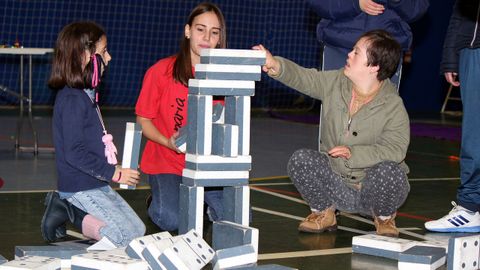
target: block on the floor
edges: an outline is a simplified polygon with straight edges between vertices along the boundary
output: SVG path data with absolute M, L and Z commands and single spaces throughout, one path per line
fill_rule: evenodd
M 352 239 L 352 249 L 354 253 L 358 253 L 388 258 L 392 259 L 397 260 L 400 253 L 414 246 L 415 245 L 415 241 L 404 239 L 370 234 L 368 235 L 354 236 Z
M 460 270 L 479 269 L 480 245 L 480 235 L 476 235 L 457 237 L 452 237 L 449 241 L 447 261 L 447 270 Z
M 251 99 L 250 97 L 234 96 L 226 96 L 225 99 L 225 124 L 230 124 L 239 126 L 238 153 L 240 155 L 249 155 L 250 145 L 250 131 Z
M 213 269 L 222 269 L 236 267 L 238 266 L 251 264 L 257 262 L 258 258 L 258 254 L 252 245 L 242 245 L 244 246 L 239 246 L 218 250 L 215 253 L 215 255 L 212 261 Z
M 213 96 L 193 95 L 188 94 L 188 112 L 187 127 L 188 131 L 186 148 L 188 153 L 202 155 L 211 155 L 212 131 L 212 106 Z
M 48 246 L 15 246 L 15 259 L 18 259 L 22 257 L 29 256 L 39 256 L 57 258 L 61 259 L 61 268 L 70 268 L 71 262 L 71 257 L 75 255 L 87 253 L 86 247 L 76 246 L 63 246 L 52 245 Z
M 199 234 L 193 230 L 192 230 L 183 235 L 179 235 L 179 240 L 175 242 L 173 246 L 167 249 L 160 255 L 159 260 L 162 265 L 167 269 L 183 269 L 198 270 L 202 269 L 205 265 L 211 261 L 215 253 L 211 247 L 205 242 Z
M 179 199 L 179 224 L 178 233 L 183 234 L 193 229 L 200 233 L 203 233 L 203 216 L 204 194 L 204 188 L 200 186 L 188 186 L 184 184 L 180 184 Z
M 227 124 L 217 124 L 213 123 L 212 126 L 212 155 L 217 155 L 225 157 L 234 157 L 238 156 L 239 127 L 237 125 Z
M 141 237 L 136 238 L 132 240 L 126 248 L 125 250 L 128 255 L 133 258 L 142 259 L 144 260 L 142 253 L 148 244 L 161 240 L 169 238 L 173 236 L 167 231 L 163 232 L 162 232 Z
M 416 240 L 415 245 L 420 246 L 424 246 L 437 247 L 444 248 L 448 253 L 448 247 L 449 237 L 447 240 L 447 238 L 444 240 L 433 240 L 417 241 Z
M 1 255 L 0 256 L 0 265 L 5 263 L 9 261 L 4 257 Z
M 223 192 L 224 214 L 224 220 L 234 222 L 240 224 L 244 226 L 248 226 L 250 221 L 250 189 L 248 185 L 242 186 L 228 186 L 224 188 Z
M 250 245 L 258 252 L 259 230 L 256 228 L 245 226 L 234 222 L 228 221 L 213 221 L 212 238 L 212 246 L 214 250 L 218 250 L 237 246 Z
M 173 246 L 174 242 L 178 240 L 176 237 L 171 237 L 173 238 L 168 238 L 160 240 L 147 244 L 142 253 L 143 258 L 147 261 L 151 269 L 165 269 L 165 268 L 161 263 L 159 260 L 161 254 L 167 249 Z
M 39 256 L 31 256 L 27 255 L 16 259 L 11 261 L 6 262 L 0 265 L 0 270 L 59 270 L 61 267 L 61 260 L 58 258 Z
M 260 81 L 261 77 L 261 67 L 253 65 L 234 65 L 212 64 L 195 64 L 195 79 L 214 80 L 233 80 L 256 81 Z
M 131 122 L 127 122 L 126 124 L 124 144 L 122 162 L 122 168 L 126 168 L 137 169 L 139 165 L 139 160 L 142 135 L 142 128 L 140 124 L 135 123 Z M 137 187 L 133 185 L 120 184 L 120 188 L 125 189 L 134 189 Z
M 249 177 L 249 171 L 197 171 L 188 169 L 184 169 L 182 175 L 182 183 L 188 186 L 201 186 L 206 187 L 210 186 L 214 187 L 229 186 L 241 186 L 248 185 Z
M 200 63 L 205 64 L 223 64 L 256 65 L 264 65 L 266 60 L 266 51 L 256 50 L 234 49 L 202 49 L 200 52 Z
M 216 155 L 207 155 L 209 156 L 201 155 L 195 155 L 187 153 L 185 157 L 186 165 L 187 169 L 202 171 L 250 171 L 251 169 L 252 159 L 250 155 L 245 156 L 227 157 L 220 156 Z
M 258 269 L 263 270 L 297 270 L 297 268 L 292 268 L 280 265 L 274 264 L 269 264 L 267 265 L 262 265 L 246 266 L 242 266 L 233 268 L 233 269 L 237 270 L 254 270 Z
M 202 95 L 225 96 L 253 96 L 255 93 L 255 81 L 235 80 L 208 80 L 190 79 L 188 83 L 189 94 Z
M 104 269 L 127 270 L 149 270 L 149 266 L 147 262 L 139 259 L 131 258 L 126 256 L 111 254 L 100 251 L 101 252 L 91 252 L 84 254 L 76 255 L 71 258 L 71 270 L 83 270 Z
M 418 270 L 434 270 L 440 267 L 445 264 L 446 258 L 446 252 L 445 248 L 424 246 L 414 246 L 410 248 L 399 254 L 399 258 L 398 267 L 399 270 L 409 270 L 413 269 Z

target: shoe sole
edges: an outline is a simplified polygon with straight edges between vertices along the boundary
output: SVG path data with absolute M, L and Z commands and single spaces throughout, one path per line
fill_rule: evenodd
M 47 236 L 46 235 L 44 225 L 45 225 L 46 215 L 49 210 L 51 210 L 46 208 L 44 214 L 42 218 L 41 225 L 41 231 L 43 239 L 48 242 L 52 242 L 53 241 L 49 240 Z M 44 203 L 45 206 L 51 206 L 51 202 L 53 199 L 53 192 L 49 192 L 47 195 L 47 196 Z
M 455 232 L 461 232 L 472 233 L 476 233 L 480 232 L 480 226 L 475 226 L 477 227 L 457 228 L 426 228 L 427 230 L 435 232 L 448 232 L 446 233 Z
M 322 233 L 327 231 L 328 232 L 332 232 L 337 230 L 337 225 L 333 225 L 335 226 L 328 227 L 322 230 L 318 230 L 310 229 L 306 228 L 298 227 L 298 231 L 302 232 L 311 233 Z

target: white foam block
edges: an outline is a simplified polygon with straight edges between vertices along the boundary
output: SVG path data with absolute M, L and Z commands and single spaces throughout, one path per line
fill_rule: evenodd
M 169 238 L 173 236 L 167 231 L 163 232 L 162 232 L 141 237 L 136 238 L 132 240 L 129 244 L 126 249 L 126 252 L 130 257 L 145 260 L 145 259 L 142 254 L 143 250 L 145 249 L 148 244 L 161 240 Z
M 200 51 L 201 63 L 206 63 L 229 64 L 239 64 L 260 65 L 264 65 L 266 60 L 266 52 L 259 50 L 233 49 L 203 49 Z
M 233 80 L 210 80 L 190 79 L 188 83 L 189 89 L 189 94 L 202 95 L 227 96 L 253 96 L 255 91 L 255 81 Z
M 250 155 L 239 156 L 233 157 L 227 157 L 216 155 L 196 155 L 187 153 L 185 157 L 185 162 L 195 164 L 200 167 L 208 167 L 201 165 L 215 164 L 218 169 L 217 170 L 223 171 L 233 167 L 237 167 L 242 168 L 237 171 L 251 170 L 252 159 Z M 210 170 L 208 169 L 198 169 L 201 170 Z
M 173 246 L 165 250 L 159 258 L 160 263 L 167 269 L 182 269 L 199 270 L 203 268 L 207 263 L 211 261 L 215 253 L 211 248 L 201 237 L 195 230 L 191 230 L 183 235 L 178 236 L 179 240 L 175 242 Z
M 56 270 L 61 268 L 61 259 L 57 258 L 48 257 L 40 256 L 29 256 L 27 255 L 5 263 L 0 265 L 0 269 L 5 270 Z
M 125 137 L 124 144 L 122 162 L 122 168 L 127 168 L 136 169 L 138 168 L 140 152 L 142 133 L 142 128 L 140 124 L 135 123 L 131 122 L 127 122 L 126 125 Z M 135 189 L 135 186 L 131 186 L 123 184 L 120 184 L 120 188 L 125 189 Z
M 203 231 L 203 224 L 204 188 L 199 186 L 188 186 L 182 183 L 180 184 L 179 199 L 179 224 L 178 231 L 180 235 L 186 233 L 192 229 L 194 229 L 201 234 Z
M 246 96 L 226 96 L 225 99 L 225 123 L 228 124 L 236 125 L 239 127 L 238 148 L 238 155 L 249 155 L 250 145 L 250 126 L 251 104 L 251 98 Z
M 417 245 L 401 253 L 400 252 L 398 266 L 399 270 L 409 270 L 413 269 L 424 270 L 434 270 L 445 264 L 446 258 L 446 253 L 445 248 L 438 247 L 424 246 L 419 246 Z
M 480 241 L 480 235 L 475 235 L 471 236 L 458 237 L 450 238 L 449 243 L 448 249 L 447 268 L 449 270 L 470 270 L 479 269 L 479 263 Z
M 84 254 L 76 255 L 72 257 L 72 263 L 71 270 L 98 269 L 135 270 L 145 270 L 149 269 L 148 263 L 144 261 L 138 259 L 130 258 L 126 256 L 105 252 L 92 252 Z
M 229 268 L 249 264 L 255 263 L 258 259 L 258 255 L 253 246 L 249 245 L 242 245 L 244 246 L 239 246 L 225 249 L 217 250 L 214 258 L 212 263 L 215 270 Z
M 152 269 L 166 269 L 159 260 L 160 256 L 164 251 L 173 246 L 174 242 L 178 240 L 177 238 L 173 237 L 172 238 L 168 238 L 156 241 L 152 243 L 147 244 L 145 248 L 142 253 L 143 258 L 146 260 Z
M 234 65 L 212 64 L 195 64 L 195 78 L 199 79 L 216 80 L 240 80 L 255 81 L 259 81 L 261 77 L 261 67 L 258 65 Z
M 389 237 L 371 234 L 366 235 L 356 236 L 352 237 L 352 248 L 353 252 L 358 253 L 389 258 L 392 259 L 397 260 L 400 253 L 414 246 L 415 245 L 415 241 L 405 239 Z
M 218 186 L 216 187 L 225 186 L 239 186 L 248 185 L 249 175 L 249 171 L 199 171 L 188 169 L 183 169 L 182 177 L 182 183 L 189 186 Z

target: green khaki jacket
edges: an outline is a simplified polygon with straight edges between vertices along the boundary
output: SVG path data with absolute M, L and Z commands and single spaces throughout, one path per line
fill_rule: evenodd
M 343 74 L 343 69 L 331 71 L 322 71 L 304 68 L 286 59 L 279 57 L 275 57 L 280 63 L 281 67 L 278 75 L 273 78 L 298 91 L 316 99 L 322 100 L 322 111 L 320 143 L 319 148 L 320 152 L 326 153 L 335 146 L 348 146 L 351 151 L 351 159 L 328 157 L 334 171 L 342 177 L 346 183 L 358 189 L 367 169 L 382 161 L 393 161 L 399 163 L 402 169 L 408 174 L 408 167 L 404 162 L 410 139 L 410 131 L 409 118 L 402 100 L 398 94 L 394 85 L 388 80 L 384 81 L 377 95 L 368 103 L 363 106 L 352 118 L 349 125 L 349 106 L 352 96 L 352 82 Z

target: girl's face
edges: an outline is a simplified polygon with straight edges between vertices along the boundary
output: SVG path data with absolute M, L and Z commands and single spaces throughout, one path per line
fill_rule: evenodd
M 344 71 L 345 75 L 353 81 L 358 80 L 362 80 L 362 78 L 366 78 L 369 74 L 378 70 L 378 67 L 372 66 L 367 66 L 368 60 L 367 56 L 368 42 L 365 38 L 361 38 L 355 45 L 352 51 L 348 55 L 348 56 Z
M 219 43 L 221 35 L 221 31 L 220 24 L 218 18 L 214 12 L 206 12 L 194 18 L 192 25 L 185 25 L 185 34 L 186 38 L 190 40 L 190 49 L 192 65 L 198 64 L 200 59 L 200 53 L 201 49 L 208 48 L 215 48 Z
M 106 67 L 112 58 L 107 49 L 107 40 L 106 36 L 102 36 L 97 42 L 95 46 L 97 48 L 96 49 L 95 53 L 100 55 L 102 58 L 105 65 Z M 90 62 L 91 60 L 91 53 L 87 50 L 86 52 L 85 50 L 85 55 L 83 68 L 85 68 L 86 64 Z M 104 70 L 104 66 L 102 66 L 102 69 L 101 71 L 103 74 Z

